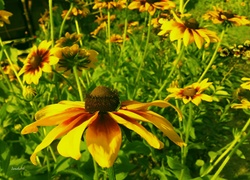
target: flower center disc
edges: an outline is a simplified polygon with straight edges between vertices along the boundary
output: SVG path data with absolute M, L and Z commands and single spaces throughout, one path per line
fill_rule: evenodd
M 191 29 L 198 29 L 199 27 L 199 23 L 195 20 L 197 19 L 192 18 L 190 19 L 185 21 L 185 23 L 184 23 L 186 27 L 190 28 Z
M 194 88 L 190 87 L 186 88 L 185 88 L 183 92 L 183 95 L 186 96 L 193 97 L 196 93 L 197 92 Z
M 35 69 L 40 66 L 40 64 L 42 61 L 42 57 L 41 57 L 37 55 L 33 56 L 30 60 L 30 63 L 32 68 Z
M 86 95 L 85 104 L 85 108 L 87 112 L 93 113 L 97 111 L 104 113 L 104 112 L 108 112 L 115 111 L 117 108 L 120 102 L 119 97 L 116 91 L 114 91 L 104 86 L 98 86 L 89 94 Z

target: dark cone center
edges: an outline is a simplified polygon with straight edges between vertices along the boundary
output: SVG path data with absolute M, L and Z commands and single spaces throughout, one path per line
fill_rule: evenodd
M 185 88 L 183 92 L 183 95 L 186 96 L 193 97 L 196 93 L 197 92 L 196 89 L 195 89 L 191 87 L 187 87 L 189 88 Z
M 119 105 L 120 102 L 119 97 L 116 91 L 110 89 L 104 86 L 98 86 L 89 94 L 86 95 L 85 104 L 85 108 L 87 112 L 93 113 L 97 111 L 104 113 L 107 112 L 115 111 Z
M 30 62 L 32 69 L 35 69 L 39 67 L 42 61 L 43 60 L 41 56 L 37 55 L 33 56 L 32 56 L 30 60 Z
M 195 20 L 197 19 L 192 18 L 190 19 L 185 21 L 185 23 L 184 23 L 187 28 L 194 29 L 198 29 L 199 27 L 199 23 Z

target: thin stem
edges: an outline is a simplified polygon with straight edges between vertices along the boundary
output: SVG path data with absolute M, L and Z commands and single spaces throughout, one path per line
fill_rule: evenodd
M 221 42 L 225 33 L 225 30 L 223 29 L 220 36 L 220 41 L 218 42 L 213 54 L 213 55 L 209 63 L 203 73 L 200 77 L 198 81 L 199 82 L 203 79 L 206 74 L 216 58 L 217 53 L 219 48 L 221 44 Z
M 107 169 L 109 180 L 116 180 L 116 178 L 114 170 L 114 166 L 113 166 L 109 168 L 107 168 Z
M 54 28 L 53 13 L 53 7 L 52 3 L 53 5 L 52 1 L 54 0 L 49 0 L 49 6 L 50 20 L 50 27 L 51 37 L 50 38 L 52 42 L 52 47 L 54 47 Z
M 73 74 L 74 74 L 77 85 L 78 91 L 80 98 L 81 101 L 83 101 L 83 96 L 80 83 L 79 78 L 77 73 L 77 69 L 75 65 L 73 68 Z
M 111 39 L 110 41 L 111 36 L 110 23 L 110 11 L 108 8 L 108 25 L 107 29 L 108 27 L 107 32 L 108 30 L 107 34 L 108 38 L 107 36 L 108 40 L 108 46 L 109 58 L 109 62 L 111 66 L 112 63 L 110 62 L 111 60 L 111 55 L 112 51 L 111 46 Z
M 8 61 L 8 62 L 10 65 L 19 83 L 23 91 L 24 87 L 24 86 L 14 66 L 14 65 L 11 60 L 10 57 L 7 52 L 6 49 L 5 50 L 1 37 L 0 40 L 0 44 L 5 55 Z
M 98 177 L 98 166 L 94 159 L 92 158 L 93 159 L 93 163 L 95 172 L 94 173 L 93 180 L 99 180 Z
M 228 162 L 232 156 L 243 142 L 249 137 L 250 133 L 250 130 L 240 141 L 232 150 L 225 159 L 221 165 L 211 179 L 212 180 L 216 180 L 218 176 L 224 168 L 225 166 Z
M 77 32 L 77 34 L 81 34 L 78 21 L 79 20 L 75 19 L 75 24 Z M 80 39 L 79 43 L 80 41 L 80 46 L 82 47 L 83 46 L 82 39 Z
M 184 11 L 183 5 L 185 3 L 183 1 L 185 0 L 180 0 L 179 3 L 179 11 L 182 15 Z
M 135 83 L 137 83 L 139 79 L 141 72 L 144 62 L 145 57 L 147 52 L 149 42 L 151 29 L 151 21 L 152 17 L 149 13 L 148 27 L 147 32 L 147 37 L 145 46 L 144 51 L 142 57 L 140 61 L 140 64 L 136 79 Z
M 190 133 L 192 126 L 192 121 L 193 109 L 192 104 L 193 103 L 189 102 L 189 109 L 188 120 L 186 126 L 186 128 L 184 124 L 183 126 L 185 127 L 185 144 L 187 144 L 187 146 L 185 146 L 183 147 L 182 156 L 182 162 L 184 166 L 186 162 L 186 159 L 188 151 L 188 145 L 189 139 Z M 182 168 L 180 177 L 179 179 L 181 180 L 183 178 L 184 172 L 184 168 L 183 170 Z
M 62 35 L 62 32 L 66 21 L 70 14 L 74 6 L 73 7 L 73 3 L 70 3 L 70 7 L 65 16 L 60 27 L 59 35 L 59 39 Z
M 217 164 L 226 156 L 235 145 L 239 140 L 242 135 L 246 130 L 250 123 L 250 118 L 242 129 L 239 135 L 235 137 L 235 139 L 231 142 L 229 147 L 225 150 L 215 162 L 215 163 L 212 164 L 209 168 L 210 169 L 205 170 L 203 174 L 200 176 L 202 177 L 210 173 Z
M 163 89 L 169 81 L 170 76 L 171 77 L 175 70 L 177 66 L 177 65 L 179 62 L 182 56 L 184 51 L 184 47 L 182 46 L 181 50 L 177 58 L 174 62 L 174 65 L 173 65 L 171 70 L 169 74 L 165 80 L 161 87 L 157 92 L 153 98 L 154 101 L 158 96 L 159 94 Z

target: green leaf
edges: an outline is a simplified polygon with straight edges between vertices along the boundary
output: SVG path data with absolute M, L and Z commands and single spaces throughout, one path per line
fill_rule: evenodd
M 143 142 L 139 141 L 132 141 L 131 143 L 127 143 L 123 150 L 129 154 L 139 154 L 148 155 L 150 152 L 150 150 Z
M 215 158 L 216 158 L 218 154 L 217 153 L 213 151 L 209 151 L 208 154 L 210 158 L 210 162 L 213 162 Z
M 239 157 L 242 159 L 246 159 L 246 158 L 242 152 L 242 151 L 238 149 L 237 148 L 236 153 L 238 156 Z
M 5 5 L 4 0 L 0 0 L 0 10 L 2 10 L 6 7 L 4 7 Z
M 10 162 L 10 150 L 6 143 L 4 141 L 0 140 L 0 168 L 4 171 L 2 172 L 7 172 Z
M 204 161 L 200 159 L 198 159 L 195 164 L 198 166 L 203 166 L 204 165 Z
M 184 167 L 181 163 L 169 156 L 167 156 L 167 162 L 169 167 L 174 170 L 180 170 L 184 168 Z

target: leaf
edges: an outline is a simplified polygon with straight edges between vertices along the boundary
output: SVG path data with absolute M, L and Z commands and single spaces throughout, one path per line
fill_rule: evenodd
M 152 169 L 151 173 L 155 174 L 159 176 L 160 180 L 168 180 L 168 179 L 165 175 L 161 170 L 153 169 Z
M 4 171 L 2 172 L 7 172 L 10 162 L 10 150 L 6 143 L 4 141 L 0 140 L 0 168 Z
M 246 159 L 246 158 L 242 152 L 242 151 L 238 149 L 237 148 L 236 153 L 238 156 L 239 157 L 242 159 Z
M 184 167 L 181 163 L 169 156 L 167 156 L 167 162 L 169 167 L 174 170 L 180 170 L 184 168 Z
M 0 10 L 3 10 L 4 8 L 4 4 L 5 6 L 4 0 L 0 0 Z
M 217 153 L 213 151 L 209 151 L 208 154 L 210 158 L 210 162 L 213 162 L 215 158 L 216 158 L 218 154 Z
M 204 165 L 204 161 L 200 159 L 198 159 L 195 164 L 198 166 L 203 166 Z
M 128 153 L 126 154 L 139 154 L 148 155 L 150 152 L 150 150 L 143 142 L 139 141 L 132 141 L 131 143 L 127 143 L 127 144 L 124 148 L 123 150 L 126 152 Z

